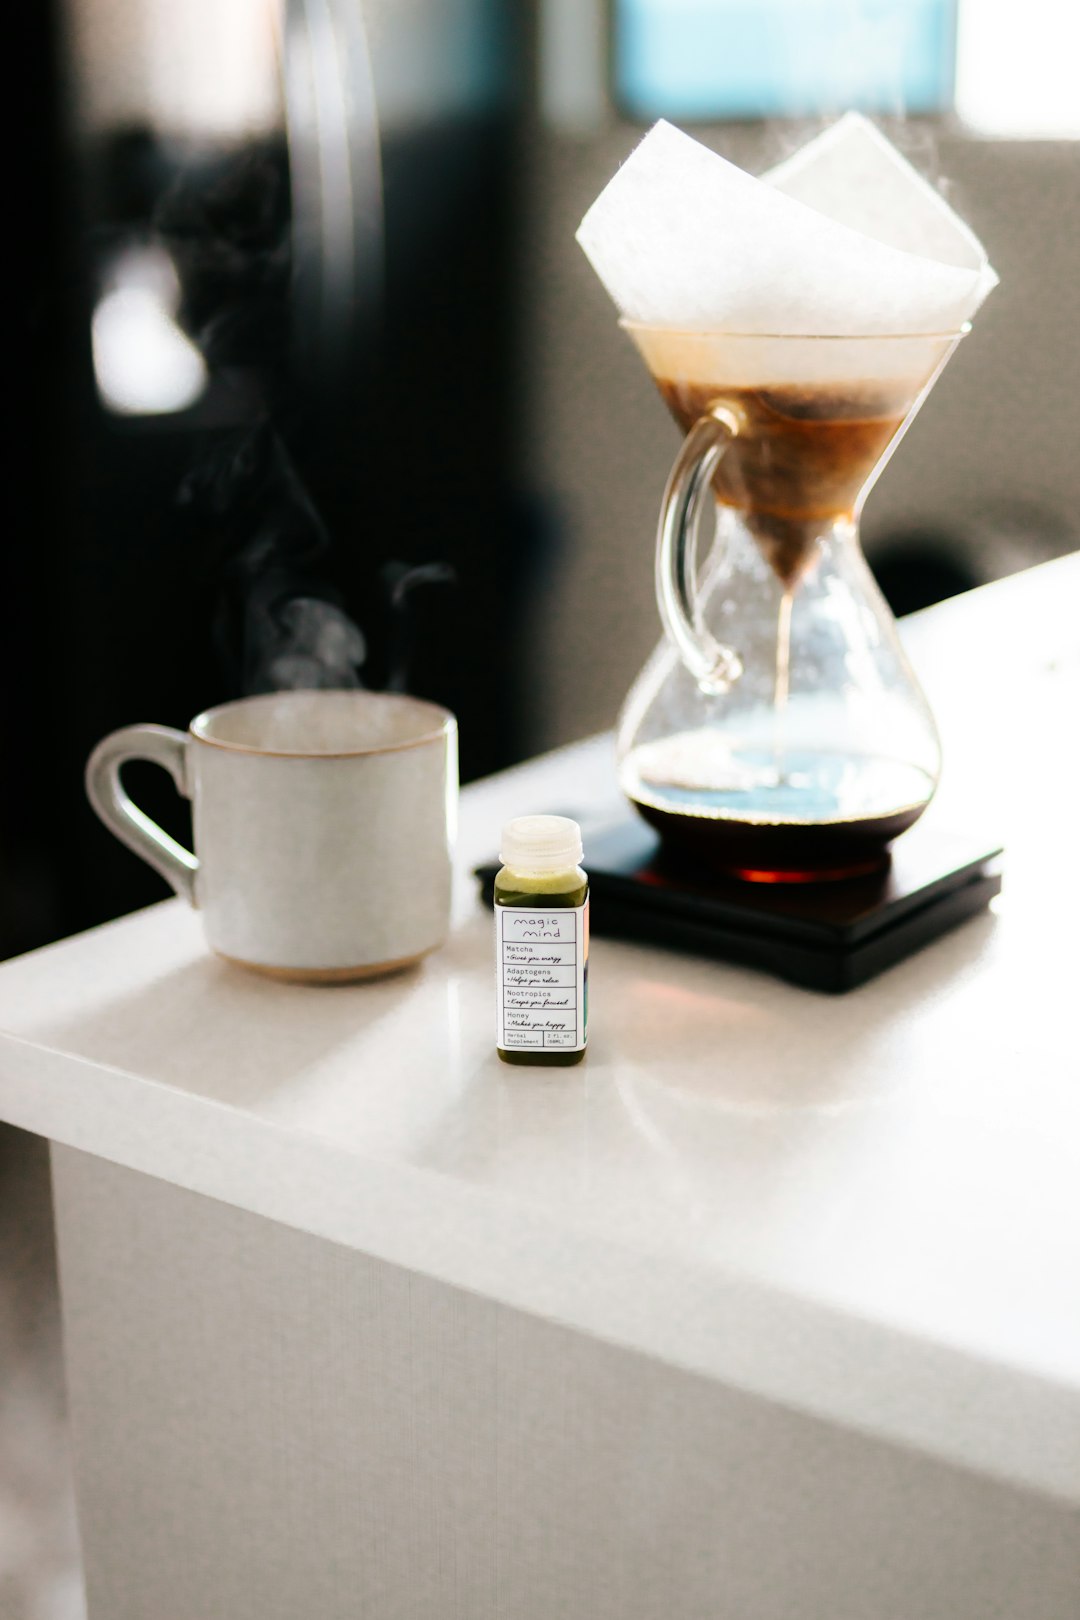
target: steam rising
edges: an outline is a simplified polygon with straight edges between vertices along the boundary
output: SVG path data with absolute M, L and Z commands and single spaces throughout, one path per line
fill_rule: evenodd
M 367 650 L 364 636 L 347 612 L 339 593 L 326 575 L 331 539 L 278 434 L 264 422 L 221 440 L 183 484 L 179 497 L 201 524 L 211 526 L 218 538 L 222 586 L 215 613 L 214 636 L 232 690 L 251 696 L 284 690 L 360 688 Z M 418 587 L 454 580 L 453 570 L 443 562 L 410 566 L 394 561 L 383 569 L 384 601 L 378 605 L 389 615 L 386 690 L 406 692 L 416 637 L 412 600 Z
M 357 688 L 368 648 L 332 579 L 332 539 L 272 419 L 295 420 L 297 400 L 290 341 L 295 267 L 291 260 L 289 167 L 283 143 L 268 139 L 201 170 L 180 175 L 156 208 L 155 227 L 180 280 L 178 316 L 211 371 L 238 400 L 238 379 L 259 376 L 260 419 L 217 437 L 181 486 L 178 498 L 202 529 L 216 536 L 218 594 L 214 612 L 214 636 L 230 692 L 252 695 L 284 690 Z M 384 599 L 370 605 L 388 615 L 386 687 L 405 692 L 416 638 L 411 597 L 416 586 L 449 577 L 445 564 L 389 564 L 383 572 Z
M 330 543 L 327 531 L 278 434 L 265 422 L 220 442 L 211 456 L 186 481 L 179 496 L 199 518 L 215 526 L 223 556 L 223 587 L 215 615 L 215 638 L 235 688 L 248 695 L 278 690 L 358 687 L 366 650 L 363 635 L 346 612 L 338 592 L 323 574 Z
M 358 670 L 365 658 L 365 643 L 361 632 L 339 606 L 319 598 L 298 597 L 285 603 L 267 626 L 267 645 L 259 667 L 259 675 L 266 683 L 253 686 L 252 691 L 266 691 L 356 687 L 360 685 Z

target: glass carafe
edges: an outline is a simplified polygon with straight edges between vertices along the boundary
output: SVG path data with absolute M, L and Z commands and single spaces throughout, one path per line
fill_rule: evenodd
M 686 437 L 665 491 L 657 539 L 656 593 L 666 635 L 630 691 L 617 728 L 618 769 L 623 789 L 668 846 L 710 869 L 760 881 L 812 881 L 856 875 L 885 865 L 889 842 L 914 823 L 934 795 L 940 768 L 939 743 L 932 715 L 900 645 L 896 625 L 861 553 L 857 522 L 868 491 L 962 334 L 891 337 L 811 337 L 682 332 L 624 322 Z M 716 534 L 699 578 L 695 559 L 697 529 L 713 509 Z

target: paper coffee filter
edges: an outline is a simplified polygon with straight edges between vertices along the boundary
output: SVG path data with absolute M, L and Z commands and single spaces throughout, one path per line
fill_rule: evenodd
M 588 211 L 576 236 L 622 315 L 632 321 L 695 333 L 895 336 L 955 332 L 972 316 L 996 280 L 978 240 L 870 123 L 850 114 L 763 179 L 755 179 L 664 121 L 653 127 Z M 756 371 L 731 381 L 783 380 L 784 360 L 779 345 L 743 345 L 743 361 Z M 891 375 L 911 364 L 908 345 L 875 344 L 872 359 L 875 375 Z M 820 344 L 818 358 L 831 369 L 842 362 L 839 351 Z M 663 356 L 654 352 L 648 363 L 663 372 Z
M 940 192 L 927 182 L 865 116 L 849 112 L 779 165 L 767 171 L 762 179 L 774 188 L 840 223 L 901 251 L 980 273 L 986 295 L 998 280 L 977 237 L 948 204 Z

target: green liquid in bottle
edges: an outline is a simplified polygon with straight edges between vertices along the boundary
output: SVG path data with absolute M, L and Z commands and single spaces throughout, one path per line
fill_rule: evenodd
M 503 866 L 495 877 L 494 891 L 496 912 L 504 908 L 535 910 L 539 912 L 581 908 L 586 905 L 588 894 L 588 877 L 579 866 L 561 872 L 532 875 Z M 498 1056 L 506 1063 L 514 1065 L 569 1066 L 580 1062 L 585 1054 L 584 1047 L 566 1050 L 516 1049 L 498 1045 Z M 584 954 L 583 995 L 585 999 L 585 1017 L 587 1022 L 587 970 L 588 934 L 587 924 L 580 945 Z

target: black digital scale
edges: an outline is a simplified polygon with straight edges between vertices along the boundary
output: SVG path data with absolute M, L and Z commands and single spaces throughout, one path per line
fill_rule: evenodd
M 629 817 L 586 837 L 586 866 L 590 881 L 590 925 L 596 934 L 679 948 L 760 968 L 798 985 L 836 994 L 855 988 L 985 908 L 1001 889 L 1001 849 L 964 835 L 944 832 L 919 824 L 896 841 L 889 866 L 874 874 L 838 881 L 799 884 L 753 883 L 690 869 L 662 851 L 658 835 L 636 817 Z M 493 880 L 499 866 L 495 862 L 476 869 L 486 904 L 493 905 Z

